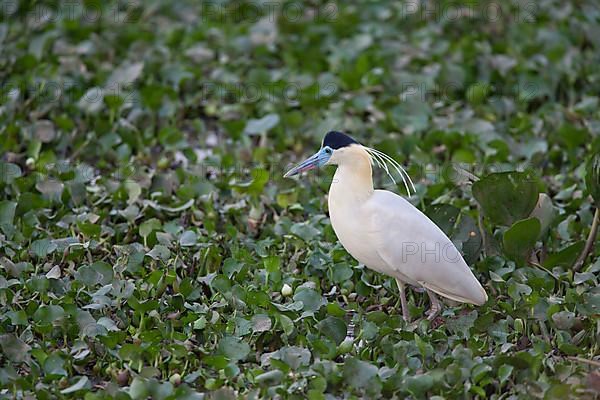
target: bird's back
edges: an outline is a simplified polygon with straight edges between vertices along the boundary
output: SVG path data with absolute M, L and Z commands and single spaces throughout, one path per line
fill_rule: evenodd
M 441 295 L 457 301 L 479 304 L 483 304 L 487 299 L 487 295 L 454 245 L 441 229 L 419 210 L 403 198 L 392 192 L 381 190 L 375 190 L 369 200 L 364 204 L 363 215 L 368 215 L 369 219 L 365 227 L 365 233 L 370 243 L 376 247 L 378 255 L 385 261 L 388 269 L 386 273 L 410 284 L 424 286 Z

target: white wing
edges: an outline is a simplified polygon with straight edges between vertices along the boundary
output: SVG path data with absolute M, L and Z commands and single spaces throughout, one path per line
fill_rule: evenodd
M 441 229 L 424 214 L 403 198 L 389 191 L 376 190 L 365 205 L 366 215 L 370 215 L 369 222 L 365 230 L 370 244 L 374 245 L 378 254 L 386 263 L 389 269 L 388 273 L 407 283 L 418 284 L 453 300 L 481 305 L 487 301 L 487 294 L 470 269 L 454 245 Z

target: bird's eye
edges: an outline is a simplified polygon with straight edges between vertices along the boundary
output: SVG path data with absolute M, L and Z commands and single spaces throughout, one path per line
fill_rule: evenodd
M 331 148 L 325 148 L 325 152 L 328 154 L 331 154 L 332 152 Z

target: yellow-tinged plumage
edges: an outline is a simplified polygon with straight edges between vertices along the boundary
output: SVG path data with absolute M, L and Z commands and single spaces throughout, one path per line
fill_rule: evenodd
M 395 278 L 399 286 L 404 317 L 408 318 L 404 289 L 404 284 L 426 288 L 432 303 L 431 319 L 439 312 L 440 305 L 434 293 L 456 301 L 481 305 L 487 301 L 487 295 L 450 239 L 425 215 L 402 197 L 390 191 L 374 190 L 371 164 L 380 164 L 382 159 L 374 159 L 374 151 L 359 144 L 349 137 L 336 131 L 327 135 L 319 152 L 286 174 L 288 176 L 322 165 L 338 165 L 330 187 L 328 200 L 330 217 L 333 229 L 344 248 L 355 258 L 369 268 Z M 399 166 L 394 166 L 402 177 L 408 190 L 408 185 Z

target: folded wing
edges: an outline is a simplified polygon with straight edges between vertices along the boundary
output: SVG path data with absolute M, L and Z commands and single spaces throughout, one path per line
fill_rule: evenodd
M 468 266 L 459 252 L 443 231 L 424 214 L 403 198 L 390 191 L 376 190 L 365 206 L 367 215 L 372 215 L 365 230 L 370 242 L 374 244 L 379 255 L 388 265 L 389 274 L 409 284 L 420 285 L 452 300 L 480 305 L 487 301 L 487 294 Z

